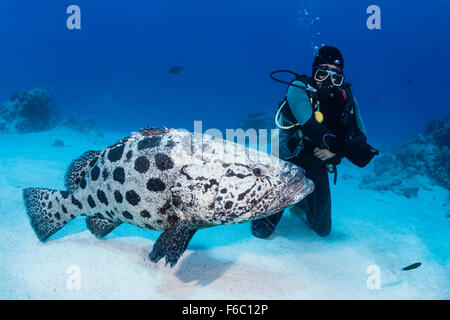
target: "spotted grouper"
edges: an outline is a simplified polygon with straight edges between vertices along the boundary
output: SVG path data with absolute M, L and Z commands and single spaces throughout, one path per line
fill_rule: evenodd
M 43 242 L 74 218 L 85 215 L 87 227 L 97 238 L 103 238 L 122 223 L 129 223 L 146 229 L 163 231 L 155 243 L 149 257 L 151 261 L 157 262 L 163 257 L 172 268 L 186 249 L 196 230 L 219 225 L 242 223 L 265 217 L 283 208 L 298 202 L 313 191 L 315 185 L 306 177 L 303 169 L 269 154 L 229 141 L 208 135 L 164 128 L 160 129 L 150 128 L 141 130 L 101 151 L 87 151 L 70 165 L 65 176 L 66 190 L 61 191 L 39 188 L 28 188 L 23 190 L 23 198 L 30 223 L 39 240 Z

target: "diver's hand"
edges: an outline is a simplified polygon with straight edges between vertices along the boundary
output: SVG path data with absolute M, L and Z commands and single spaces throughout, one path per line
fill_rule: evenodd
M 314 150 L 314 155 L 318 158 L 323 161 L 326 161 L 336 156 L 337 155 L 333 153 L 327 149 L 321 149 L 317 147 Z

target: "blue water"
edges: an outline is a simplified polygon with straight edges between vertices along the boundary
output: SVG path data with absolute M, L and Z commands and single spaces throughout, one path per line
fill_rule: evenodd
M 222 129 L 235 127 L 249 109 L 274 110 L 286 87 L 269 80 L 268 73 L 277 68 L 288 68 L 300 73 L 310 73 L 314 46 L 328 44 L 337 46 L 344 54 L 346 79 L 353 84 L 354 93 L 359 101 L 369 134 L 369 141 L 380 147 L 403 142 L 423 131 L 428 120 L 449 114 L 446 89 L 450 71 L 448 57 L 450 28 L 447 17 L 450 7 L 449 1 L 328 1 L 207 1 L 203 0 L 133 1 L 32 1 L 18 0 L 0 2 L 0 35 L 2 42 L 0 53 L 0 101 L 6 101 L 15 90 L 44 85 L 52 88 L 52 97 L 61 115 L 93 116 L 106 128 L 127 132 L 148 125 L 193 129 L 193 120 L 202 120 L 204 128 L 214 127 Z M 79 5 L 82 15 L 82 30 L 66 29 L 66 8 L 72 4 Z M 381 8 L 381 30 L 368 30 L 366 26 L 366 8 L 375 3 Z M 184 69 L 179 75 L 167 72 L 174 65 L 182 65 Z

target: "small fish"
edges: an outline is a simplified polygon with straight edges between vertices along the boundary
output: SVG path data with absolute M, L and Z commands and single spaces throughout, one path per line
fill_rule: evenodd
M 405 79 L 405 82 L 409 84 L 412 84 L 413 82 L 413 80 L 409 79 Z
M 417 262 L 417 263 L 412 264 L 406 267 L 402 268 L 402 270 L 407 271 L 415 269 L 421 266 L 422 263 L 421 262 Z
M 174 66 L 170 68 L 169 71 L 169 72 L 173 74 L 177 74 L 181 72 L 182 70 L 183 72 L 183 66 Z

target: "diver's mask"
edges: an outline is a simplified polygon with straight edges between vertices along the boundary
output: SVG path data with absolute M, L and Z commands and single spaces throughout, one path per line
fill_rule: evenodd
M 342 72 L 335 68 L 330 67 L 325 65 L 321 65 L 323 66 L 319 66 L 314 75 L 314 80 L 321 82 L 326 86 L 333 85 L 337 87 L 341 87 L 344 82 L 345 77 L 344 76 Z

